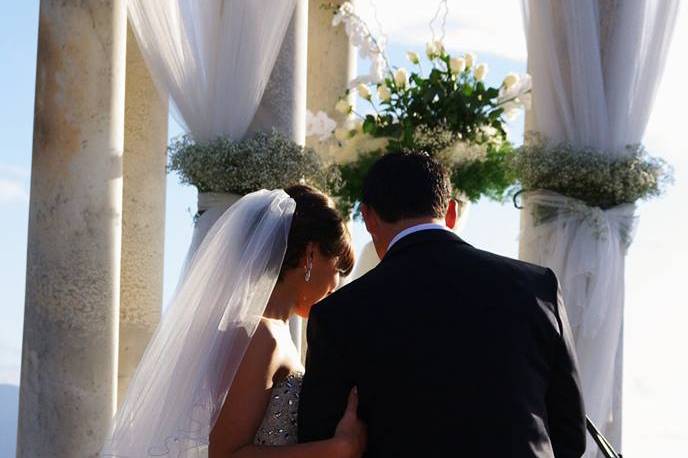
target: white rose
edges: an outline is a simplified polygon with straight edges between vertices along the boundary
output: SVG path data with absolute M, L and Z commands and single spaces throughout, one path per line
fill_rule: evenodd
M 426 45 L 426 53 L 427 57 L 431 60 L 435 58 L 437 54 L 437 50 L 435 46 L 434 42 L 428 42 Z
M 410 51 L 408 51 L 406 55 L 408 60 L 413 64 L 417 65 L 420 61 L 420 57 L 419 56 L 416 52 Z
M 488 72 L 488 68 L 487 64 L 483 63 L 481 63 L 475 68 L 474 75 L 477 81 L 483 81 Z
M 518 75 L 514 73 L 510 73 L 508 74 L 507 74 L 503 81 L 503 86 L 504 86 L 506 90 L 508 90 L 515 86 L 517 84 L 518 84 L 520 79 Z
M 435 40 L 434 42 L 438 55 L 443 55 L 445 52 L 445 48 L 443 42 L 440 40 Z
M 469 68 L 473 67 L 474 64 L 477 58 L 478 57 L 474 54 L 472 53 L 468 53 L 465 55 L 466 67 Z
M 464 58 L 458 57 L 456 58 L 452 58 L 450 61 L 450 69 L 453 74 L 459 74 L 465 71 L 466 67 L 466 61 Z
M 408 75 L 406 69 L 402 68 L 400 68 L 395 72 L 394 76 L 394 80 L 396 84 L 399 88 L 403 88 L 407 86 Z
M 343 114 L 348 114 L 352 111 L 352 107 L 346 99 L 340 99 L 335 106 L 335 110 Z
M 371 92 L 369 88 L 366 84 L 360 83 L 357 87 L 357 91 L 360 97 L 364 99 L 369 100 L 371 99 Z
M 432 60 L 444 54 L 444 46 L 441 40 L 435 40 L 426 44 L 426 54 L 428 58 Z
M 391 98 L 391 92 L 389 88 L 384 84 L 379 86 L 377 90 L 379 99 L 384 102 L 389 101 Z

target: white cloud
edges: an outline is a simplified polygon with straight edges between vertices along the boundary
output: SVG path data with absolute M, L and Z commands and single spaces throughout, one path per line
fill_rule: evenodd
M 448 49 L 492 54 L 504 58 L 524 61 L 526 57 L 526 46 L 519 0 L 453 0 L 448 2 L 449 12 L 447 19 L 445 43 Z M 411 46 L 422 46 L 433 37 L 429 24 L 435 14 L 438 2 L 420 2 L 416 0 L 359 0 L 356 4 L 360 15 L 374 28 L 376 24 L 375 9 L 381 26 L 389 41 Z M 438 20 L 435 24 L 435 29 L 439 34 L 440 24 Z
M 7 164 L 0 164 L 0 205 L 4 205 L 22 203 L 28 202 L 28 180 L 30 173 L 26 168 Z
M 28 193 L 25 191 L 23 183 L 17 180 L 2 178 L 0 178 L 0 205 L 9 204 L 24 203 L 28 202 Z
M 0 366 L 0 385 L 19 385 L 20 379 L 20 368 L 16 366 Z
M 26 168 L 18 166 L 4 164 L 0 164 L 0 176 L 7 175 L 19 178 L 24 178 L 29 177 L 30 173 Z

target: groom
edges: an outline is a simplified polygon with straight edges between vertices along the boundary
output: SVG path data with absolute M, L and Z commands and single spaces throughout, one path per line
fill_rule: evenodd
M 353 385 L 359 387 L 359 414 L 368 426 L 367 457 L 525 457 L 581 457 L 585 448 L 585 420 L 571 334 L 555 276 L 550 270 L 475 249 L 446 228 L 445 221 L 453 226 L 455 206 L 450 205 L 450 179 L 438 163 L 425 154 L 387 154 L 374 164 L 365 180 L 361 206 L 364 219 L 382 262 L 374 269 L 313 307 L 308 328 L 308 357 L 300 402 L 298 424 L 301 443 L 332 437 Z

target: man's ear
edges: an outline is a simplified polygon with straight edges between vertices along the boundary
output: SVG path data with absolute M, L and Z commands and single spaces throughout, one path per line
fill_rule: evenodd
M 459 216 L 459 212 L 458 203 L 455 199 L 451 199 L 449 203 L 448 209 L 445 216 L 445 222 L 446 226 L 450 229 L 454 229 L 458 222 Z
M 373 210 L 365 204 L 361 204 L 360 210 L 367 230 L 371 235 L 377 233 L 378 229 L 378 223 L 377 216 Z

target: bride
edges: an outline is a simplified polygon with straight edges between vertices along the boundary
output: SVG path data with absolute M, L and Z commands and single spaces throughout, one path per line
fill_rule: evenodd
M 164 456 L 224 458 L 361 457 L 365 446 L 365 429 L 356 412 L 358 399 L 354 388 L 333 439 L 297 445 L 296 430 L 297 407 L 303 369 L 286 322 L 294 313 L 306 318 L 312 305 L 335 290 L 340 274 L 347 275 L 353 267 L 353 251 L 346 226 L 327 196 L 309 186 L 297 185 L 282 191 L 260 191 L 246 196 L 224 213 L 211 229 L 188 265 L 165 315 L 150 343 L 128 389 L 126 397 L 114 419 L 112 431 L 102 451 L 101 456 L 122 457 Z

